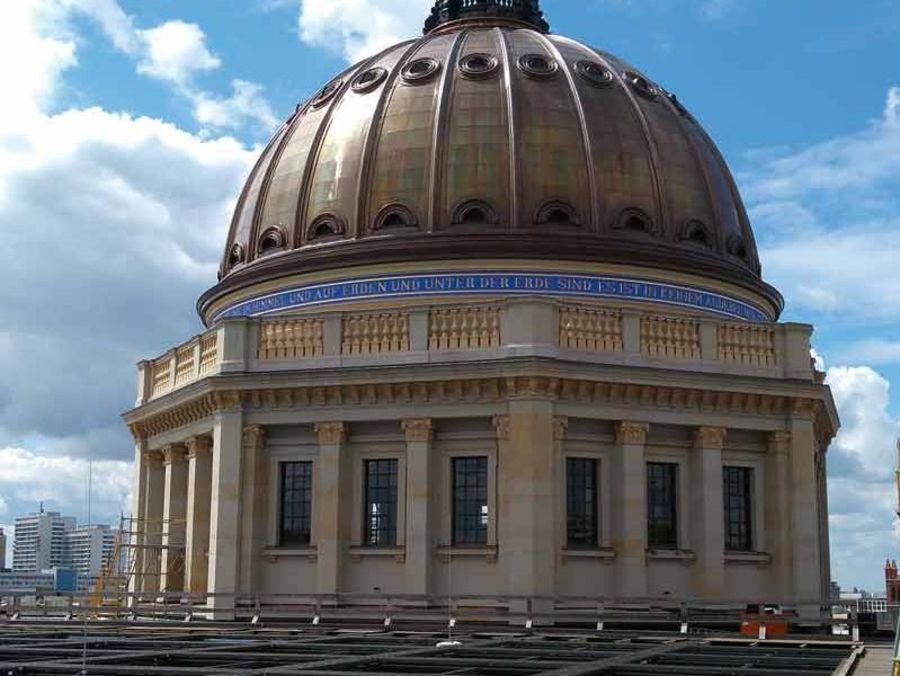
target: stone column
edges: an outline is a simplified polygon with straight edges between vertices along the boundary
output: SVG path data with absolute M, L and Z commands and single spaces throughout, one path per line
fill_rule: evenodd
M 185 541 L 186 525 L 187 487 L 188 474 L 185 462 L 185 447 L 180 444 L 166 446 L 162 451 L 165 470 L 165 476 L 161 572 L 162 590 L 166 592 L 182 592 L 184 588 Z
M 162 454 L 155 451 L 145 452 L 143 465 L 145 470 L 146 496 L 140 522 L 144 545 L 141 587 L 142 592 L 154 594 L 160 591 L 162 530 L 164 503 L 165 477 Z
M 143 542 L 141 523 L 145 512 L 148 492 L 148 476 L 145 464 L 145 453 L 146 443 L 143 438 L 137 437 L 135 441 L 134 470 L 134 488 L 132 515 L 129 537 L 133 559 L 130 563 L 134 572 L 142 572 L 144 559 L 142 546 Z M 130 594 L 135 594 L 141 591 L 141 578 L 136 575 L 131 575 L 128 581 L 128 590 Z
M 792 546 L 794 603 L 801 620 L 820 622 L 822 599 L 821 562 L 818 504 L 818 490 L 815 461 L 818 446 L 811 413 L 800 411 L 793 414 L 791 422 L 790 471 L 791 475 L 790 492 L 790 511 L 792 530 L 791 542 Z
M 790 508 L 790 476 L 789 461 L 791 442 L 791 433 L 781 431 L 770 434 L 765 469 L 765 505 L 766 539 L 771 557 L 773 596 L 786 604 L 792 602 L 792 566 Z
M 219 596 L 211 596 L 209 604 L 213 610 L 215 619 L 230 619 L 234 618 L 235 596 L 238 590 L 239 558 L 240 549 L 239 534 L 241 520 L 240 485 L 242 466 L 243 413 L 238 410 L 224 410 L 215 413 L 213 434 L 210 531 L 208 578 L 208 592 Z
M 266 466 L 265 445 L 265 429 L 258 425 L 244 428 L 243 445 L 243 461 L 241 543 L 240 589 L 243 594 L 253 594 L 258 593 L 257 566 L 266 542 L 264 519 L 266 511 L 266 500 L 268 493 L 268 474 Z
M 616 426 L 616 445 L 613 461 L 613 476 L 612 515 L 613 545 L 617 554 L 616 566 L 618 595 L 623 599 L 642 599 L 647 597 L 647 518 L 645 445 L 650 426 L 644 423 L 622 422 Z
M 185 589 L 192 594 L 202 594 L 207 592 L 208 562 L 210 535 L 211 489 L 211 438 L 205 436 L 191 438 L 187 443 L 188 475 L 186 514 L 187 518 L 185 542 Z
M 532 599 L 532 609 L 535 614 L 552 613 L 554 603 L 556 567 L 554 507 L 556 492 L 554 452 L 554 403 L 550 399 L 529 398 L 510 400 L 508 420 L 508 439 L 500 439 L 498 465 L 498 559 L 507 575 L 507 591 L 512 596 L 524 597 L 514 607 L 528 598 Z
M 693 487 L 690 498 L 692 547 L 696 557 L 694 569 L 694 594 L 703 599 L 721 599 L 725 591 L 724 550 L 724 519 L 722 450 L 727 432 L 724 428 L 702 427 L 695 431 L 693 452 L 690 465 L 691 469 L 690 483 Z
M 347 426 L 342 422 L 317 423 L 316 430 L 319 442 L 319 456 L 314 488 L 315 537 L 317 550 L 317 568 L 318 594 L 326 596 L 331 596 L 336 603 L 340 590 L 341 568 L 343 561 L 343 519 L 342 486 L 345 480 L 344 461 L 344 448 L 347 436 Z
M 406 468 L 407 473 L 406 508 L 406 590 L 410 595 L 422 597 L 422 602 L 426 604 L 431 590 L 431 582 L 434 547 L 433 509 L 431 488 L 433 425 L 430 419 L 403 420 L 403 429 L 405 433 L 407 453 Z

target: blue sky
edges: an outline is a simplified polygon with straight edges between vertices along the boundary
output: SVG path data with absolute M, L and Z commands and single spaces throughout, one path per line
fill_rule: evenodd
M 111 521 L 129 504 L 131 440 L 117 416 L 134 402 L 134 363 L 184 340 L 200 329 L 192 308 L 197 295 L 213 282 L 230 210 L 254 156 L 274 127 L 348 62 L 419 31 L 430 1 L 424 0 L 6 0 L 0 3 L 0 87 L 5 100 L 0 116 L 0 232 L 6 245 L 0 252 L 0 327 L 0 525 L 37 506 L 39 500 L 85 519 L 84 480 L 87 457 L 95 457 L 95 517 Z M 881 561 L 900 555 L 893 513 L 894 440 L 900 430 L 900 159 L 900 7 L 894 0 L 587 0 L 543 0 L 553 30 L 622 56 L 679 97 L 714 136 L 737 176 L 761 246 L 765 277 L 787 296 L 786 320 L 816 324 L 816 341 L 845 425 L 829 456 L 834 575 L 843 584 L 881 589 Z

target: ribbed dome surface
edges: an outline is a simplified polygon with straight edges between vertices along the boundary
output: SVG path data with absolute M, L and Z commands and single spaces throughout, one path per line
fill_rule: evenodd
M 442 24 L 421 39 L 398 44 L 340 74 L 297 111 L 274 136 L 257 163 L 240 198 L 228 238 L 221 270 L 222 281 L 201 300 L 201 308 L 217 295 L 263 280 L 310 271 L 373 263 L 489 257 L 530 258 L 617 263 L 688 272 L 736 284 L 768 299 L 776 315 L 781 307 L 780 295 L 760 280 L 757 252 L 749 221 L 730 172 L 710 138 L 676 98 L 620 59 L 566 38 L 500 20 L 481 20 Z

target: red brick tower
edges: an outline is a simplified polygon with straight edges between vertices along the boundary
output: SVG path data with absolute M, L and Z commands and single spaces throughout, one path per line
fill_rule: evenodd
M 900 579 L 898 576 L 897 561 L 887 560 L 885 567 L 886 593 L 889 604 L 896 604 L 900 603 Z

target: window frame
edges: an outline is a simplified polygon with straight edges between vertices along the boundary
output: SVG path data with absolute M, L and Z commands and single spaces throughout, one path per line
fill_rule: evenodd
M 362 536 L 362 546 L 370 548 L 393 548 L 398 546 L 399 536 L 401 503 L 400 501 L 401 465 L 400 459 L 395 457 L 368 457 L 362 459 L 362 475 L 363 479 L 362 490 L 363 511 L 362 516 L 363 520 L 361 528 Z M 390 500 L 393 504 L 393 510 L 386 516 L 394 522 L 386 529 L 387 541 L 381 541 L 378 536 L 380 530 L 377 526 L 375 531 L 370 530 L 372 522 L 370 507 L 373 503 L 370 499 L 370 490 L 387 490 L 390 495 Z M 369 483 L 371 479 L 370 466 L 375 466 L 380 464 L 392 466 L 393 470 L 391 474 L 393 485 L 381 486 L 374 488 Z M 373 541 L 372 534 L 376 536 Z
M 564 493 L 565 549 L 570 550 L 596 550 L 602 547 L 602 524 L 601 511 L 602 499 L 601 495 L 602 485 L 602 460 L 597 457 L 573 455 L 567 455 L 564 459 Z M 585 465 L 590 469 L 582 473 L 582 477 L 589 477 L 592 483 L 590 500 L 592 515 L 586 518 L 592 519 L 592 523 L 586 525 L 581 529 L 592 534 L 590 541 L 583 541 L 579 542 L 572 539 L 572 481 L 571 470 L 574 465 Z M 587 501 L 579 500 L 578 503 L 587 504 Z
M 724 548 L 726 552 L 744 553 L 756 551 L 757 543 L 755 503 L 756 505 L 755 487 L 756 483 L 755 468 L 750 466 L 723 463 L 722 470 L 723 500 L 723 534 Z M 743 504 L 739 508 L 743 513 L 742 535 L 744 539 L 740 546 L 734 546 L 731 540 L 729 494 L 729 484 L 728 473 L 738 473 L 742 474 L 743 494 Z
M 313 542 L 313 530 L 315 519 L 313 510 L 315 491 L 315 466 L 311 459 L 287 459 L 278 461 L 277 466 L 278 487 L 277 498 L 278 502 L 277 535 L 277 547 L 294 548 L 302 548 L 311 547 Z M 286 468 L 296 465 L 304 465 L 307 471 L 306 504 L 306 515 L 292 518 L 304 518 L 307 522 L 306 535 L 305 539 L 289 539 L 285 537 L 285 518 Z
M 663 460 L 648 460 L 645 464 L 646 508 L 646 525 L 647 549 L 678 550 L 683 537 L 682 516 L 680 512 L 681 498 L 681 489 L 680 485 L 683 473 L 681 463 Z M 671 494 L 666 501 L 668 505 L 671 535 L 663 541 L 654 539 L 653 513 L 654 501 L 651 489 L 651 471 L 652 467 L 669 467 L 671 472 L 669 490 Z
M 491 529 L 493 514 L 491 495 L 491 460 L 488 454 L 461 454 L 450 457 L 449 487 L 450 519 L 450 542 L 452 547 L 485 547 L 491 545 Z M 476 504 L 483 501 L 482 510 L 486 509 L 486 514 L 482 511 L 483 528 L 477 526 L 471 531 L 479 534 L 477 538 L 464 540 L 458 537 L 458 524 L 459 516 L 457 508 L 458 501 L 457 494 L 458 490 L 457 479 L 457 463 L 483 461 L 484 467 L 478 472 L 483 474 L 483 487 L 478 485 L 473 487 L 477 490 L 483 490 L 483 497 L 470 498 L 466 501 Z M 479 515 L 475 514 L 475 521 L 479 520 Z

